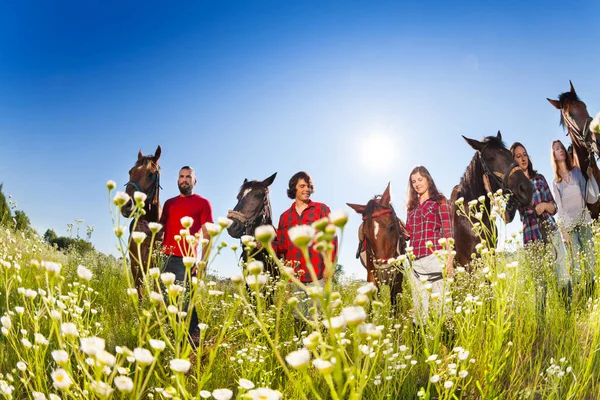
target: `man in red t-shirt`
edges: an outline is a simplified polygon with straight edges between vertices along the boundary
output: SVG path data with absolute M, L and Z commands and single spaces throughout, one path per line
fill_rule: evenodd
M 163 247 L 164 254 L 170 256 L 170 259 L 179 259 L 185 256 L 191 256 L 197 258 L 197 244 L 193 249 L 184 237 L 177 241 L 175 237 L 180 234 L 184 227 L 181 220 L 185 217 L 190 217 L 194 220 L 189 230 L 189 235 L 194 235 L 202 230 L 202 237 L 209 238 L 206 230 L 202 229 L 207 222 L 213 222 L 211 205 L 208 200 L 198 195 L 193 193 L 194 187 L 197 182 L 194 169 L 186 165 L 179 171 L 178 186 L 181 195 L 167 200 L 164 204 L 160 221 L 164 228 Z M 164 271 L 172 272 L 178 275 L 176 271 L 169 271 L 168 264 Z M 183 277 L 178 276 L 177 279 L 183 281 Z
M 160 222 L 163 226 L 163 252 L 165 256 L 165 262 L 163 272 L 170 272 L 176 275 L 176 281 L 183 283 L 186 279 L 186 269 L 183 263 L 183 256 L 197 258 L 197 244 L 192 247 L 182 235 L 181 231 L 185 229 L 182 223 L 182 218 L 187 217 L 193 218 L 193 222 L 189 228 L 189 235 L 194 235 L 202 230 L 202 237 L 207 238 L 209 237 L 204 226 L 206 222 L 213 222 L 211 203 L 206 199 L 192 192 L 197 181 L 194 169 L 188 166 L 184 166 L 180 169 L 178 180 L 180 195 L 166 201 L 163 207 Z M 198 330 L 198 320 L 194 309 L 189 332 L 194 333 Z M 194 266 L 191 271 L 193 277 L 196 273 L 197 267 Z M 207 250 L 206 246 L 203 250 L 203 256 Z M 182 237 L 176 241 L 176 236 Z

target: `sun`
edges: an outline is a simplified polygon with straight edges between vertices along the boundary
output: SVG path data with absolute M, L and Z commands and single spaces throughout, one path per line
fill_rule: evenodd
M 373 132 L 362 137 L 358 142 L 358 152 L 360 161 L 363 166 L 364 167 L 373 172 L 380 172 L 389 171 L 392 167 L 397 157 L 398 150 L 394 139 L 390 134 L 379 132 Z

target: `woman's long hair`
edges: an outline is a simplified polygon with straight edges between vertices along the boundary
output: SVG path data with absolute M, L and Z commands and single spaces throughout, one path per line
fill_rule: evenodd
M 419 196 L 413 187 L 411 180 L 413 175 L 417 173 L 426 178 L 428 182 L 429 186 L 429 195 L 432 200 L 439 202 L 445 198 L 443 194 L 439 192 L 431 175 L 427 169 L 423 166 L 416 166 L 411 172 L 409 176 L 407 190 L 407 200 L 408 198 L 407 208 L 408 212 L 409 212 L 415 209 L 419 206 Z
M 563 143 L 559 140 L 553 140 L 551 148 L 551 155 L 552 165 L 554 172 L 554 176 L 557 183 L 561 183 L 563 179 L 560 175 L 558 171 L 559 167 L 555 156 L 554 147 L 556 143 L 560 144 L 566 155 L 566 159 L 565 159 L 567 171 L 570 172 L 573 168 L 573 164 L 571 156 L 567 151 Z
M 511 145 L 510 150 L 514 158 L 516 148 L 518 147 L 522 147 L 525 151 L 527 155 L 528 159 L 528 165 L 527 170 L 529 177 L 529 179 L 533 179 L 537 174 L 537 171 L 533 169 L 531 157 L 530 156 L 524 145 L 519 142 L 515 142 Z

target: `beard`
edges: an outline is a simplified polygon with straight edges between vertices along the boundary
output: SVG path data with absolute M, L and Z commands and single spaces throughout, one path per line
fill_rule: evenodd
M 193 186 L 189 185 L 189 186 L 179 184 L 178 187 L 181 194 L 185 196 L 190 196 L 193 192 Z

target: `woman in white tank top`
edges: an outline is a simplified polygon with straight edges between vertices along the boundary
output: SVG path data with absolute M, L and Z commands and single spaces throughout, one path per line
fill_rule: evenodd
M 554 171 L 553 190 L 555 200 L 558 206 L 558 220 L 562 235 L 571 255 L 572 275 L 572 282 L 577 285 L 582 279 L 591 286 L 593 282 L 595 266 L 594 247 L 591 225 L 592 220 L 585 204 L 585 193 L 586 181 L 580 169 L 573 165 L 571 158 L 561 141 L 555 140 L 552 144 L 552 152 L 551 156 Z M 586 276 L 581 276 L 583 271 Z

